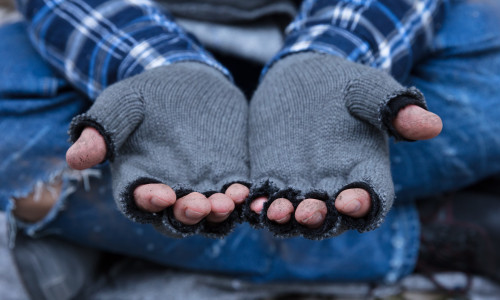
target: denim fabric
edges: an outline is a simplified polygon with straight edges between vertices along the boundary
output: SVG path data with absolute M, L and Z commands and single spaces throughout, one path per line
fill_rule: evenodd
M 394 183 L 399 202 L 457 189 L 463 187 L 500 171 L 500 105 L 500 6 L 500 2 L 495 0 L 455 0 L 434 42 L 432 56 L 416 65 L 410 78 L 408 84 L 417 86 L 426 96 L 429 109 L 442 117 L 444 126 L 442 132 L 438 137 L 431 140 L 412 143 L 399 143 L 391 145 L 391 160 Z
M 222 241 L 196 237 L 178 240 L 167 238 L 156 232 L 151 226 L 132 223 L 119 213 L 112 200 L 109 169 L 106 165 L 84 172 L 68 171 L 64 164 L 64 152 L 68 146 L 66 132 L 71 117 L 85 109 L 89 102 L 68 87 L 66 82 L 48 68 L 31 48 L 24 32 L 24 25 L 19 23 L 0 28 L 0 75 L 0 129 L 2 133 L 0 146 L 0 206 L 7 211 L 13 206 L 12 197 L 25 195 L 38 184 L 52 180 L 58 174 L 64 179 L 63 194 L 59 202 L 46 219 L 37 224 L 25 225 L 23 230 L 33 236 L 57 235 L 79 243 L 114 252 L 142 258 L 166 265 L 185 269 L 228 274 L 258 282 L 289 280 L 354 281 L 381 281 L 392 282 L 411 272 L 417 259 L 419 224 L 413 200 L 418 197 L 458 188 L 500 171 L 500 139 L 496 136 L 500 125 L 500 108 L 496 102 L 500 84 L 500 41 L 498 5 L 493 8 L 495 0 L 490 3 L 470 0 L 455 3 L 435 41 L 433 57 L 421 62 L 415 69 L 410 81 L 425 93 L 430 109 L 440 114 L 444 121 L 444 129 L 440 137 L 430 141 L 410 143 L 399 143 L 391 145 L 392 170 L 398 197 L 384 224 L 377 230 L 361 234 L 352 231 L 335 238 L 321 241 L 273 238 L 268 232 L 255 230 L 244 224 Z M 7 85 L 5 77 L 12 83 Z
M 33 191 L 37 191 L 43 182 L 48 182 L 59 176 L 66 167 L 64 156 L 66 151 L 69 146 L 67 132 L 68 124 L 74 115 L 86 109 L 90 103 L 77 93 L 42 60 L 31 46 L 24 25 L 20 23 L 0 27 L 0 72 L 1 76 L 0 85 L 0 201 L 0 210 L 9 211 L 13 209 L 14 203 L 10 198 L 24 196 Z M 14 225 L 13 220 L 9 216 L 8 220 Z M 38 228 L 44 224 L 37 224 Z
M 345 281 L 383 279 L 390 274 L 392 280 L 411 269 L 409 262 L 414 258 L 417 247 L 415 243 L 418 233 L 416 225 L 417 217 L 414 211 L 402 206 L 392 210 L 381 230 L 377 230 L 370 234 L 362 234 L 352 231 L 337 238 L 318 242 L 302 239 L 276 239 L 268 231 L 255 229 L 246 224 L 241 225 L 228 237 L 218 240 L 195 236 L 183 239 L 172 239 L 160 234 L 151 225 L 143 225 L 131 222 L 118 212 L 112 200 L 110 174 L 107 167 L 102 166 L 100 178 L 91 176 L 89 182 L 90 189 L 86 192 L 83 184 L 74 185 L 79 189 L 67 198 L 64 209 L 44 230 L 38 232 L 34 230 L 27 233 L 36 235 L 55 234 L 74 241 L 109 251 L 147 259 L 166 265 L 190 270 L 207 271 L 222 274 L 228 274 L 241 278 L 261 282 L 280 280 L 328 280 Z

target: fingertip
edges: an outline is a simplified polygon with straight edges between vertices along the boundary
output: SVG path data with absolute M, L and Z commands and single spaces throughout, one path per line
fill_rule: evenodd
M 421 127 L 420 135 L 416 134 L 414 139 L 422 140 L 429 139 L 436 137 L 442 131 L 443 125 L 442 119 L 436 114 L 421 107 L 414 105 L 410 105 L 408 114 L 409 122 L 414 122 L 417 126 Z
M 204 218 L 209 215 L 211 209 L 211 205 L 209 200 L 201 193 L 193 192 L 177 200 L 174 205 L 173 208 L 174 217 L 179 221 L 187 225 L 193 225 L 198 223 Z
M 231 198 L 234 202 L 234 203 L 239 204 L 243 203 L 244 201 L 248 196 L 250 192 L 250 191 L 248 187 L 242 184 L 236 183 L 235 183 L 231 185 L 226 189 L 225 194 Z
M 337 210 L 341 213 L 351 217 L 356 218 L 364 217 L 369 211 L 371 207 L 371 199 L 370 195 L 366 190 L 359 188 L 354 188 L 352 189 L 347 189 L 341 192 L 337 197 L 335 201 L 335 206 Z
M 427 117 L 428 121 L 427 120 L 428 128 L 428 133 L 426 139 L 430 139 L 435 137 L 439 135 L 441 132 L 443 128 L 443 124 L 442 120 L 437 114 L 430 112 L 427 111 L 428 115 Z
M 228 211 L 233 211 L 235 207 L 235 205 L 232 199 L 228 196 L 224 194 L 220 193 L 216 193 L 208 197 L 208 198 L 211 204 L 211 212 L 216 213 L 224 213 Z
M 77 148 L 76 141 L 74 145 L 73 143 L 66 152 L 66 157 L 65 155 L 66 161 L 67 163 L 70 168 L 77 170 L 82 170 L 86 168 L 81 168 L 81 164 L 79 163 L 78 162 L 77 156 L 75 148 Z
M 207 221 L 216 223 L 221 222 L 227 219 L 232 212 L 234 211 L 235 207 L 235 203 L 228 195 L 220 193 L 215 193 L 208 198 L 211 204 L 211 212 L 207 217 Z
M 174 204 L 176 200 L 176 196 L 174 191 L 168 186 L 160 183 L 154 184 L 147 184 L 139 186 L 135 189 L 133 193 L 136 204 L 140 209 L 152 213 L 161 211 Z
M 70 146 L 66 153 L 66 160 L 69 166 L 74 169 L 79 170 L 87 169 L 100 163 L 105 160 L 107 150 L 105 140 L 97 130 L 91 127 L 86 127 L 74 144 Z
M 312 228 L 316 228 L 320 226 L 324 223 L 325 218 L 327 214 L 327 208 L 326 203 L 322 201 L 317 199 L 308 198 L 300 202 L 295 212 L 295 219 L 301 224 L 307 227 Z
M 268 198 L 264 196 L 260 197 L 258 197 L 251 202 L 250 205 L 250 209 L 254 212 L 258 214 L 259 214 L 262 212 L 265 202 L 267 202 Z
M 279 198 L 272 202 L 267 211 L 267 215 L 268 219 L 269 219 L 280 224 L 282 224 L 288 222 L 291 218 L 291 216 L 294 212 L 294 208 L 292 204 L 288 199 L 283 198 Z
M 442 119 L 436 114 L 416 105 L 409 105 L 400 110 L 393 122 L 394 128 L 404 137 L 411 140 L 425 140 L 433 138 L 439 135 L 443 127 Z

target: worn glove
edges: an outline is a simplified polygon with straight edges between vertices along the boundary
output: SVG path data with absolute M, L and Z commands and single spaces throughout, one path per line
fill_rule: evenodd
M 387 132 L 402 140 L 392 126 L 392 121 L 400 109 L 409 104 L 415 104 L 425 108 L 425 102 L 421 93 L 414 88 L 404 88 L 385 72 L 330 55 L 308 52 L 288 56 L 274 64 L 264 77 L 250 104 L 249 139 L 253 188 L 245 209 L 246 218 L 255 225 L 267 227 L 277 235 L 285 237 L 299 235 L 312 239 L 320 239 L 335 236 L 348 229 L 356 229 L 362 232 L 374 229 L 382 223 L 393 202 L 394 192 L 390 169 Z M 288 198 L 295 208 L 304 198 L 312 198 L 324 201 L 327 206 L 327 215 L 322 227 L 312 229 L 300 225 L 294 218 L 286 224 L 281 225 L 271 221 L 266 216 L 267 209 L 276 198 Z M 333 205 L 339 192 L 349 188 L 362 188 L 369 192 L 372 202 L 371 209 L 365 217 L 354 218 L 339 214 Z M 270 196 L 259 216 L 249 209 L 249 204 L 256 196 Z
M 243 94 L 225 77 L 218 71 L 201 63 L 191 62 L 181 62 L 157 68 L 119 82 L 107 88 L 99 97 L 87 113 L 75 117 L 70 127 L 70 136 L 72 141 L 76 141 L 84 127 L 89 126 L 96 128 L 105 139 L 107 146 L 107 158 L 111 162 L 114 196 L 119 208 L 126 216 L 134 221 L 153 224 L 160 231 L 170 236 L 181 237 L 199 233 L 214 236 L 226 235 L 233 227 L 239 215 L 236 211 L 224 222 L 216 224 L 209 223 L 204 220 L 195 225 L 184 225 L 175 219 L 171 207 L 159 213 L 144 212 L 136 206 L 133 196 L 133 191 L 137 186 L 150 183 L 163 183 L 173 188 L 178 198 L 194 191 L 201 192 L 208 196 L 212 193 L 221 191 L 230 184 L 236 182 L 248 182 L 247 124 L 248 104 Z

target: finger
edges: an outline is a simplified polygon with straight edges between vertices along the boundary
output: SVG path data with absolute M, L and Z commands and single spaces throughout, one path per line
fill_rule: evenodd
M 134 198 L 138 207 L 142 210 L 153 213 L 161 211 L 170 206 L 174 204 L 176 200 L 176 196 L 174 191 L 170 187 L 166 185 L 156 183 L 158 184 L 148 184 L 142 185 L 138 187 L 134 190 Z
M 436 137 L 441 131 L 443 126 L 441 118 L 437 115 L 422 108 L 416 105 L 408 105 L 399 111 L 393 122 L 394 128 L 404 137 L 411 140 L 424 140 Z
M 316 228 L 322 225 L 325 219 L 327 212 L 327 208 L 325 202 L 315 199 L 306 199 L 301 201 L 297 207 L 295 214 L 295 219 L 301 224 L 307 227 L 312 228 Z
M 106 156 L 106 144 L 104 139 L 97 130 L 91 127 L 86 127 L 82 132 L 78 139 L 68 150 L 66 154 L 66 161 L 70 167 L 77 170 L 81 170 L 89 168 L 103 162 Z
M 249 193 L 249 188 L 241 184 L 235 183 L 230 186 L 226 189 L 225 194 L 231 198 L 234 202 L 235 204 L 239 204 L 243 203 L 246 198 L 248 197 Z
M 282 224 L 289 222 L 294 211 L 294 208 L 292 204 L 288 199 L 283 198 L 279 198 L 277 199 L 271 203 L 267 212 L 267 217 L 271 220 L 277 223 Z
M 250 205 L 250 209 L 254 212 L 258 214 L 259 214 L 262 212 L 264 204 L 267 202 L 268 198 L 263 196 L 264 197 L 259 197 L 253 200 Z
M 220 193 L 216 193 L 207 198 L 210 202 L 211 206 L 211 211 L 207 218 L 208 222 L 214 222 L 216 223 L 221 222 L 228 218 L 230 214 L 234 211 L 235 205 L 234 201 L 230 197 L 225 194 Z
M 359 218 L 364 216 L 368 213 L 371 206 L 371 199 L 369 194 L 366 190 L 359 188 L 354 188 L 352 189 L 347 189 L 341 192 L 337 197 L 335 202 L 335 206 L 338 211 L 343 214 L 355 218 Z
M 198 223 L 210 213 L 211 209 L 211 205 L 209 200 L 203 195 L 199 193 L 193 192 L 177 200 L 174 205 L 173 209 L 174 217 L 179 221 L 184 224 L 189 225 L 193 225 Z

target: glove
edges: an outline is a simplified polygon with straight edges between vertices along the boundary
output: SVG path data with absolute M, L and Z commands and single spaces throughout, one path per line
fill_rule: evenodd
M 180 62 L 174 64 L 153 69 L 110 86 L 100 95 L 88 112 L 74 118 L 70 126 L 69 134 L 72 141 L 76 141 L 84 128 L 90 126 L 96 128 L 105 139 L 107 147 L 107 158 L 111 163 L 114 197 L 120 210 L 133 221 L 152 224 L 162 233 L 175 237 L 183 237 L 199 233 L 217 237 L 227 234 L 233 227 L 239 216 L 237 210 L 222 223 L 213 224 L 204 220 L 194 225 L 184 225 L 175 219 L 171 207 L 159 213 L 151 213 L 140 210 L 135 203 L 133 193 L 137 186 L 150 183 L 163 183 L 173 188 L 176 193 L 177 199 L 194 191 L 200 192 L 208 196 L 236 182 L 248 183 L 247 123 L 248 104 L 243 94 L 225 77 L 218 71 L 201 63 L 189 62 Z
M 287 56 L 270 68 L 250 102 L 249 138 L 252 190 L 244 210 L 247 221 L 258 227 L 267 227 L 278 236 L 287 237 L 299 235 L 312 239 L 321 239 L 335 236 L 348 229 L 356 229 L 361 232 L 374 229 L 382 223 L 394 200 L 394 190 L 390 170 L 388 143 L 388 133 L 402 140 L 392 125 L 392 121 L 400 109 L 412 103 L 426 108 L 425 100 L 420 92 L 414 88 L 404 88 L 385 72 L 326 54 L 308 52 Z M 286 224 L 277 224 L 266 217 L 267 210 L 273 201 L 279 198 L 285 198 L 291 201 L 295 209 L 304 198 L 312 198 L 324 201 L 327 207 L 326 219 L 321 227 L 313 229 L 300 225 L 294 218 Z M 372 205 L 367 215 L 360 218 L 353 218 L 339 213 L 335 208 L 334 202 L 339 192 L 351 188 L 363 188 L 370 194 Z M 252 200 L 264 194 L 269 197 L 261 214 L 257 215 L 248 208 Z

